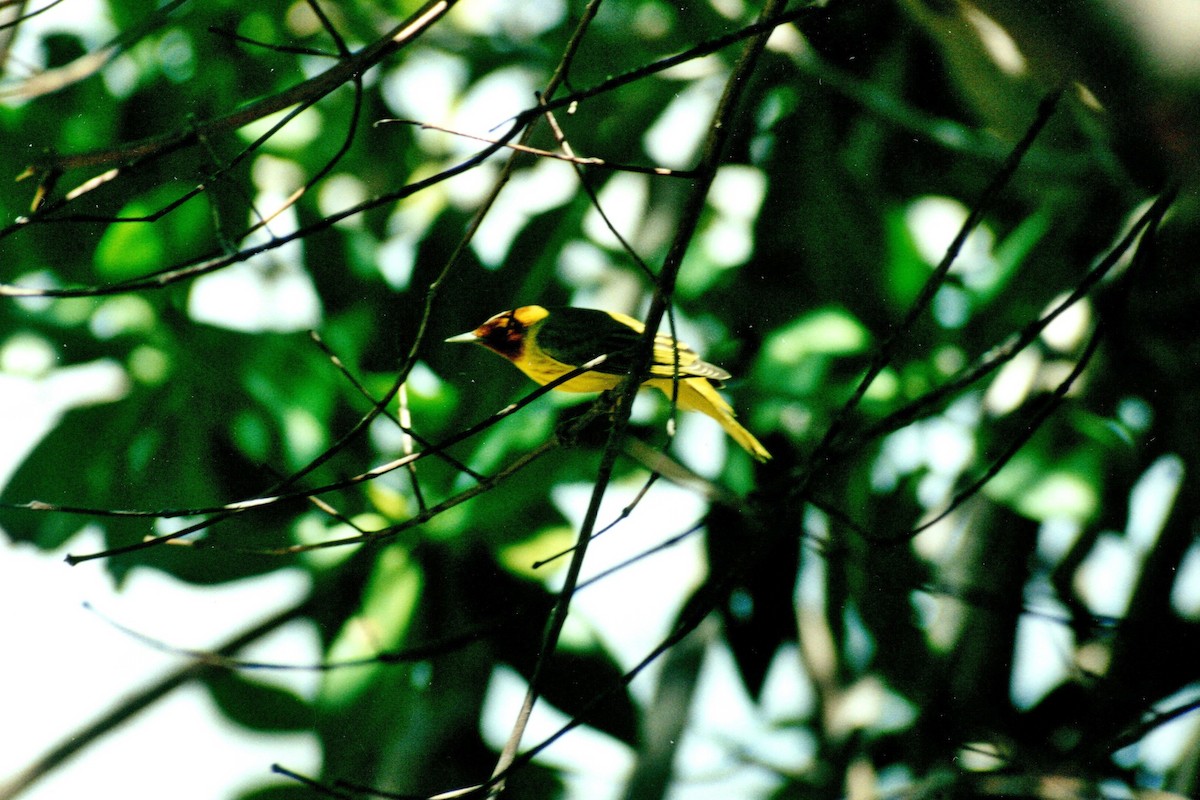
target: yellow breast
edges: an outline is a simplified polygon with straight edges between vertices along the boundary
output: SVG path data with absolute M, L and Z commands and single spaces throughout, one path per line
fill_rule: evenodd
M 535 347 L 527 349 L 517 358 L 512 361 L 518 368 L 534 381 L 543 385 L 573 371 L 577 367 L 557 361 Z M 572 379 L 557 387 L 556 390 L 571 392 L 599 392 L 614 388 L 621 382 L 623 376 L 594 372 L 589 372 Z

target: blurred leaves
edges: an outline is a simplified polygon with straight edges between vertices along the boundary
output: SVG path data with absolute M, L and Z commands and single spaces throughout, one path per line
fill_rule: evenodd
M 208 221 L 202 203 L 195 201 L 187 202 L 158 221 L 150 217 L 174 201 L 180 193 L 179 187 L 164 187 L 126 205 L 118 213 L 118 218 L 143 221 L 111 223 L 96 245 L 95 258 L 95 272 L 101 279 L 116 280 L 129 279 L 155 270 L 163 264 L 180 260 L 206 244 L 204 231 Z
M 206 684 L 214 700 L 228 718 L 234 722 L 256 731 L 294 731 L 307 729 L 312 725 L 313 715 L 312 708 L 291 692 L 229 673 L 215 673 L 206 679 Z

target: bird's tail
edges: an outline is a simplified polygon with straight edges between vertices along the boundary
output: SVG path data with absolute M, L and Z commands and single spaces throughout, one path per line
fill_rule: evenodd
M 770 459 L 771 455 L 755 436 L 737 421 L 732 408 L 720 395 L 706 379 L 689 379 L 679 381 L 677 407 L 686 411 L 699 411 L 715 419 L 727 433 L 733 439 L 756 460 L 764 462 Z M 667 378 L 652 382 L 670 398 L 672 394 L 672 381 Z

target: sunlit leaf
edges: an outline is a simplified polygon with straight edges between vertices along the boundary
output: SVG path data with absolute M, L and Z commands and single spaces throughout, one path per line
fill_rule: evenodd
M 385 665 L 371 659 L 399 644 L 411 620 L 422 581 L 420 568 L 403 548 L 394 545 L 381 553 L 364 591 L 361 610 L 346 621 L 329 648 L 326 657 L 330 662 L 365 661 L 362 666 L 349 666 L 324 673 L 320 700 L 323 705 L 335 707 L 349 704 L 370 686 L 376 675 Z

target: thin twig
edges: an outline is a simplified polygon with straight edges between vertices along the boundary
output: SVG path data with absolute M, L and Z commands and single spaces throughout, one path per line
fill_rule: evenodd
M 639 552 L 579 583 L 576 590 L 581 591 L 592 585 L 659 553 L 663 552 L 679 544 L 704 529 L 705 525 L 704 521 L 700 521 L 683 531 L 668 538 L 660 543 Z
M 188 0 L 169 0 L 145 16 L 140 23 L 121 33 L 93 52 L 87 53 L 64 65 L 43 71 L 15 84 L 0 87 L 0 99 L 13 97 L 27 100 L 58 91 L 93 75 L 109 63 L 118 55 L 164 24 L 172 13 Z M 42 169 L 54 170 L 53 166 Z
M 209 132 L 236 130 L 256 120 L 297 104 L 321 97 L 410 43 L 450 10 L 457 0 L 430 0 L 385 36 L 354 54 L 352 59 L 338 64 L 326 72 L 230 114 L 209 121 L 203 126 Z M 712 39 L 688 50 L 605 80 L 590 88 L 570 93 L 548 105 L 553 110 L 599 95 L 711 53 L 814 13 L 812 8 L 801 8 Z M 152 156 L 161 156 L 192 143 L 190 136 L 174 132 L 122 145 L 75 154 L 47 154 L 33 164 L 40 169 L 69 169 L 123 164 Z M 569 58 L 552 79 L 556 87 L 569 69 Z M 545 110 L 537 108 L 526 111 L 522 115 L 537 116 Z
M 534 390 L 523 398 L 477 424 L 456 433 L 434 447 L 423 450 L 410 457 L 400 458 L 355 477 L 345 479 L 314 489 L 265 495 L 239 502 L 204 509 L 152 511 L 103 509 L 51 504 L 38 501 L 23 503 L 0 502 L 0 508 L 108 517 L 131 517 L 168 518 L 218 513 L 218 518 L 203 521 L 171 533 L 148 538 L 140 542 L 81 555 L 67 555 L 67 564 L 73 565 L 86 561 L 139 551 L 191 534 L 217 523 L 231 515 L 289 500 L 321 494 L 361 483 L 392 471 L 473 436 L 522 408 L 543 394 L 599 365 L 606 357 L 601 356 L 573 371 Z M 295 483 L 291 478 L 287 483 Z
M 927 309 L 937 291 L 943 284 L 969 234 L 974 230 L 995 198 L 1018 168 L 1023 158 L 1054 112 L 1062 93 L 1060 89 L 1051 93 L 1041 102 L 1035 119 L 999 170 L 982 192 L 938 265 L 926 281 L 904 317 L 875 351 L 870 364 L 850 398 L 843 403 L 809 460 L 810 471 L 819 469 L 828 452 L 837 441 L 848 421 L 875 379 L 892 361 L 901 343 L 906 340 L 916 321 Z
M 294 55 L 303 55 L 330 58 L 337 58 L 338 54 L 313 48 L 298 46 L 273 44 L 261 41 L 239 34 L 234 31 L 210 25 L 206 30 L 211 34 L 225 38 L 230 40 L 280 53 Z
M 624 507 L 617 517 L 592 535 L 591 539 L 594 540 L 615 527 L 630 516 L 635 508 L 644 498 L 652 486 L 660 476 L 656 473 L 652 473 L 630 503 Z M 535 561 L 531 564 L 531 569 L 536 570 L 561 558 L 573 552 L 577 547 L 573 545 L 543 559 Z
M 1192 713 L 1200 709 L 1200 697 L 1162 711 L 1157 711 L 1150 714 L 1136 724 L 1122 731 L 1101 749 L 1102 752 L 1113 753 L 1139 741 L 1152 731 L 1170 722 Z
M 41 778 L 99 739 L 152 705 L 177 688 L 208 674 L 217 668 L 201 662 L 194 662 L 175 670 L 132 694 L 121 699 L 115 707 L 81 728 L 72 731 L 56 745 L 0 787 L 0 800 L 12 800 Z M 216 649 L 217 654 L 232 654 L 259 640 L 290 622 L 308 614 L 318 598 L 314 595 L 289 608 L 280 611 L 232 637 Z
M 306 776 L 277 764 L 272 764 L 271 772 L 293 780 L 323 796 L 335 798 L 339 800 L 353 800 L 352 796 L 313 778 Z
M 50 10 L 64 1 L 62 0 L 51 0 L 45 5 L 27 13 L 21 13 L 17 18 L 0 23 L 0 31 L 3 31 L 14 28 L 26 21 Z
M 340 57 L 344 59 L 349 59 L 353 56 L 344 39 L 328 17 L 318 1 L 319 0 L 306 0 L 307 4 L 314 13 L 324 29 L 333 41 Z M 362 76 L 358 76 L 356 79 L 360 80 Z
M 213 272 L 329 228 L 342 220 L 410 196 L 431 186 L 474 168 L 485 161 L 531 122 L 547 110 L 554 110 L 578 101 L 610 91 L 754 35 L 759 35 L 806 15 L 811 9 L 801 9 L 745 28 L 674 56 L 608 80 L 596 86 L 524 111 L 514 117 L 509 131 L 497 139 L 498 144 L 490 145 L 475 155 L 432 176 L 326 216 L 316 222 L 287 235 L 229 254 L 209 255 L 179 263 L 162 271 L 114 285 L 47 289 L 0 284 L 0 297 L 85 297 L 161 289 L 178 282 Z M 0 230 L 1 237 L 41 218 L 20 219 L 15 225 Z M 177 135 L 172 150 L 192 142 L 192 138 Z M 441 285 L 440 278 L 429 287 L 434 290 Z M 287 103 L 277 110 L 289 107 L 295 103 Z M 150 154 L 157 155 L 160 151 L 152 148 Z M 447 0 L 430 4 L 437 7 Z
M 430 0 L 386 34 L 357 52 L 350 58 L 341 60 L 325 72 L 248 105 L 234 112 L 202 122 L 196 130 L 211 135 L 236 130 L 259 119 L 299 104 L 310 105 L 389 56 L 415 41 L 456 4 L 458 0 Z M 65 170 L 116 165 L 127 165 L 168 154 L 195 142 L 195 132 L 178 130 L 130 143 L 74 154 L 47 154 L 34 161 L 35 168 Z M 183 0 L 174 0 L 165 8 L 178 6 Z
M 402 451 L 406 457 L 411 457 L 414 453 L 413 438 L 408 432 L 412 427 L 412 421 L 408 403 L 407 382 L 400 386 L 398 394 L 398 401 L 400 417 L 400 425 L 402 432 Z M 411 462 L 407 465 L 411 486 L 419 508 L 422 513 L 428 509 L 420 485 L 415 463 Z
M 618 391 L 611 430 L 598 467 L 593 490 L 570 562 L 518 718 L 493 775 L 491 797 L 503 790 L 503 776 L 519 762 L 517 753 L 529 716 L 540 692 L 540 678 L 557 645 L 577 584 L 602 501 L 612 474 L 621 441 L 628 423 L 633 397 L 648 371 L 654 337 L 672 294 L 683 257 L 697 228 L 708 192 L 723 155 L 738 103 L 773 27 L 767 26 L 753 35 L 731 73 L 710 124 L 691 190 L 685 200 L 673 240 L 666 256 L 658 282 L 660 290 L 654 294 L 645 324 L 645 330 L 634 366 Z M 768 0 L 760 16 L 764 20 L 775 19 L 785 5 L 784 0 Z M 655 659 L 664 649 L 651 654 Z
M 477 624 L 463 631 L 397 650 L 380 652 L 366 657 L 336 661 L 324 661 L 312 664 L 295 664 L 239 659 L 227 654 L 227 649 L 209 650 L 190 649 L 174 646 L 135 630 L 94 609 L 89 603 L 84 607 L 99 616 L 104 622 L 123 634 L 151 648 L 172 655 L 191 659 L 201 665 L 231 670 L 274 672 L 326 672 L 375 664 L 401 664 L 418 662 L 461 649 L 471 644 L 495 635 L 515 625 L 522 618 L 507 609 L 490 622 Z M 537 610 L 532 604 L 522 611 L 531 612 Z
M 439 503 L 429 507 L 408 520 L 376 530 L 364 532 L 358 535 L 312 543 L 292 545 L 280 548 L 255 551 L 264 555 L 289 555 L 334 547 L 377 542 L 394 537 L 405 531 L 425 523 L 447 510 L 485 493 L 519 472 L 535 461 L 558 447 L 559 443 L 555 441 L 547 441 L 514 460 L 499 471 L 473 486 Z
M 422 129 L 446 133 L 462 138 L 490 144 L 499 144 L 508 149 L 529 155 L 563 161 L 581 167 L 596 167 L 608 170 L 677 178 L 694 178 L 694 172 L 690 170 L 675 170 L 663 167 L 649 167 L 608 161 L 597 157 L 582 157 L 569 153 L 560 153 L 515 143 L 499 142 L 492 138 L 457 130 L 427 122 L 415 120 L 390 118 L 375 121 L 374 126 L 386 124 L 401 124 L 414 126 Z
M 1072 292 L 1047 313 L 1029 323 L 1013 338 L 983 355 L 977 364 L 946 383 L 864 429 L 847 442 L 832 449 L 832 457 L 836 458 L 857 450 L 866 442 L 904 427 L 981 380 L 1009 361 L 1033 342 L 1051 322 L 1094 289 L 1120 260 L 1147 228 L 1157 226 L 1176 197 L 1176 190 L 1172 188 L 1163 192 L 1105 257 L 1090 270 Z
M 389 398 L 376 399 L 355 375 L 349 370 L 341 359 L 324 340 L 317 331 L 309 331 L 310 338 L 326 355 L 331 363 L 359 394 L 375 406 L 381 404 L 386 407 L 381 413 L 401 430 L 406 437 L 417 442 L 424 448 L 433 448 L 432 441 L 416 432 L 416 430 L 386 409 Z M 436 450 L 437 456 L 456 469 L 476 480 L 482 480 L 484 476 L 474 470 L 444 450 Z M 405 449 L 405 455 L 411 454 L 411 450 Z
M 997 456 L 982 474 L 954 496 L 943 510 L 930 519 L 899 536 L 875 539 L 875 543 L 899 544 L 910 540 L 943 520 L 992 480 L 1020 449 L 1024 447 L 1050 416 L 1061 404 L 1067 393 L 1090 362 L 1100 342 L 1102 329 L 1099 325 L 1090 338 L 1087 346 L 1072 370 L 1041 405 L 1001 454 Z
M 645 261 L 611 220 L 600 202 L 599 197 L 582 167 L 576 164 L 573 169 L 593 208 L 598 214 L 607 229 L 648 280 L 656 295 L 662 292 L 658 279 Z M 673 362 L 672 389 L 669 398 L 670 410 L 667 427 L 667 440 L 664 450 L 669 449 L 676 431 L 676 425 L 680 370 L 680 349 L 676 347 L 672 349 Z M 552 111 L 546 111 L 545 117 L 558 144 L 568 156 L 574 157 L 574 153 Z M 667 302 L 666 313 L 670 335 L 674 339 L 678 339 L 673 303 Z M 699 173 L 690 169 L 687 174 L 694 176 Z
M 854 437 L 844 446 L 830 449 L 830 461 L 846 457 L 856 451 L 866 442 L 912 422 L 926 409 L 982 379 L 1029 345 L 1059 315 L 1094 289 L 1146 231 L 1153 231 L 1160 223 L 1176 197 L 1177 187 L 1171 186 L 1164 191 L 1111 250 L 1088 272 L 1071 293 L 1049 312 L 1028 324 L 1011 342 L 987 355 L 979 364 L 959 377 L 887 417 Z M 908 541 L 942 520 L 983 487 L 1033 435 L 1059 405 L 1100 344 L 1098 327 L 1072 371 L 1034 413 L 1019 435 L 989 466 L 981 476 L 957 494 L 938 515 L 916 527 L 899 534 L 883 536 L 874 535 L 844 512 L 810 498 L 812 502 L 868 541 L 894 544 Z
M 656 294 L 661 291 L 658 280 L 649 266 L 607 214 L 588 176 L 580 164 L 573 162 L 573 169 L 592 206 L 607 229 L 648 280 Z M 674 365 L 672 388 L 669 398 L 669 414 L 667 428 L 667 441 L 664 447 L 664 452 L 669 449 L 676 431 L 677 406 L 680 368 L 680 354 L 678 346 L 671 349 Z M 545 118 L 558 144 L 566 156 L 574 158 L 575 154 L 553 112 L 547 110 Z M 638 496 L 622 516 L 593 536 L 599 536 L 628 515 L 657 479 L 658 474 L 652 471 Z M 668 302 L 666 306 L 669 333 L 673 339 L 678 339 L 673 304 Z M 694 176 L 696 172 L 689 169 L 688 176 Z M 572 552 L 572 547 L 559 555 Z

